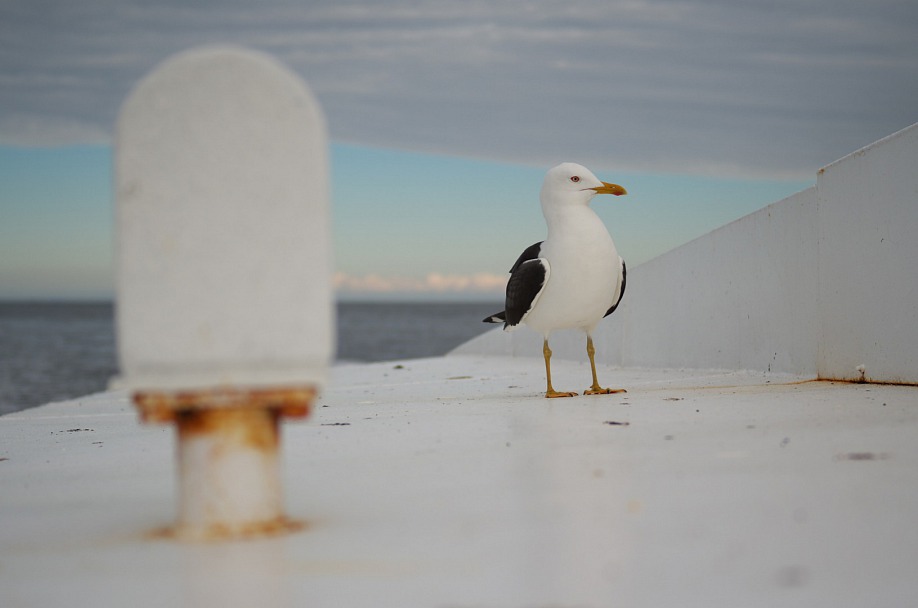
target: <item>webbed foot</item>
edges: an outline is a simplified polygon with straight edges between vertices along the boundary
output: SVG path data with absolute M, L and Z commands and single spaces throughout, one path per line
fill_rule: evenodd
M 595 385 L 585 390 L 583 394 L 586 395 L 609 394 L 622 393 L 628 392 L 624 389 L 617 389 L 605 388 Z
M 574 392 L 570 392 L 556 391 L 552 389 L 546 391 L 545 398 L 553 398 L 572 397 L 577 396 L 578 393 Z

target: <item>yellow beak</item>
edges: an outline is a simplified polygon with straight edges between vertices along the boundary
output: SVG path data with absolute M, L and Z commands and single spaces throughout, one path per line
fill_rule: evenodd
M 620 185 L 603 182 L 602 181 L 603 185 L 599 187 L 589 188 L 600 194 L 611 194 L 617 196 L 619 196 L 627 194 L 627 191 Z

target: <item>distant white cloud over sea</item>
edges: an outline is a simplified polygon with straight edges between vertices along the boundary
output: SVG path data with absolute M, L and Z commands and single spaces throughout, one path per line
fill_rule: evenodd
M 477 273 L 469 275 L 444 274 L 433 272 L 421 278 L 390 276 L 382 276 L 378 274 L 369 274 L 361 276 L 352 276 L 339 272 L 334 275 L 334 286 L 339 295 L 346 297 L 394 294 L 403 295 L 439 295 L 488 296 L 493 300 L 501 299 L 507 282 L 508 275 L 496 275 L 488 273 Z

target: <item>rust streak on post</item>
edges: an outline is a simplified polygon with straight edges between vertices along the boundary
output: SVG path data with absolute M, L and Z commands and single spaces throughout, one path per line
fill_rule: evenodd
M 296 387 L 281 389 L 246 389 L 228 388 L 173 392 L 157 391 L 141 391 L 133 394 L 133 401 L 138 408 L 143 422 L 148 423 L 175 423 L 178 413 L 206 409 L 222 409 L 265 408 L 277 410 L 282 418 L 304 418 L 309 415 L 312 403 L 317 393 L 314 387 Z
M 178 412 L 176 419 L 180 442 L 200 435 L 219 435 L 225 445 L 243 448 L 250 448 L 266 452 L 276 452 L 279 444 L 278 422 L 279 414 L 275 408 L 242 407 L 241 408 L 204 410 L 198 409 L 183 410 Z

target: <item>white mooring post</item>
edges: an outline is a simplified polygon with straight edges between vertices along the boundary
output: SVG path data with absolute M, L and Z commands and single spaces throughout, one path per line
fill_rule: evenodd
M 175 534 L 182 538 L 219 538 L 278 533 L 296 526 L 284 517 L 279 469 L 279 422 L 286 417 L 306 417 L 326 374 L 334 343 L 328 199 L 327 139 L 322 111 L 303 81 L 264 54 L 233 48 L 191 50 L 166 61 L 138 84 L 123 106 L 118 124 L 115 164 L 117 212 L 117 335 L 121 374 L 114 385 L 129 389 L 144 421 L 177 424 L 179 472 L 179 513 Z

